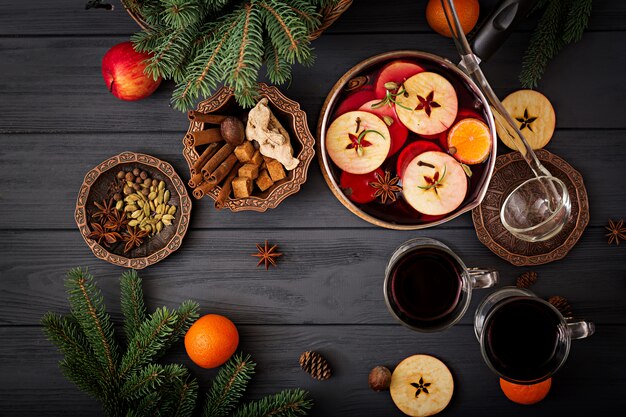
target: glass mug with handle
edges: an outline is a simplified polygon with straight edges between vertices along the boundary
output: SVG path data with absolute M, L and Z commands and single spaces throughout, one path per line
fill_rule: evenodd
M 594 334 L 595 328 L 593 322 L 565 317 L 551 304 L 541 299 L 529 290 L 506 286 L 485 298 L 476 310 L 474 326 L 476 336 L 480 342 L 482 356 L 489 367 L 503 379 L 519 384 L 534 384 L 550 378 L 565 362 L 569 353 L 571 340 L 585 338 Z
M 469 306 L 473 289 L 491 287 L 497 284 L 499 272 L 489 269 L 467 268 L 461 259 L 448 247 L 439 241 L 428 238 L 415 238 L 404 243 L 394 251 L 386 267 L 384 286 L 384 297 L 390 313 L 403 324 L 414 330 L 422 332 L 433 332 L 447 329 L 459 321 Z

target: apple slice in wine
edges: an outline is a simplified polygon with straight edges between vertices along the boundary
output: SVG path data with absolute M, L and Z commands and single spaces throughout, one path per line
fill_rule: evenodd
M 402 178 L 405 170 L 409 162 L 413 160 L 416 157 L 425 152 L 432 151 L 441 151 L 441 149 L 436 143 L 428 141 L 420 140 L 412 143 L 405 147 L 401 152 L 398 157 L 396 167 L 397 171 L 397 175 Z
M 422 67 L 410 61 L 396 60 L 398 61 L 393 61 L 385 65 L 381 70 L 376 80 L 375 87 L 375 93 L 377 98 L 382 99 L 385 97 L 387 91 L 385 84 L 389 82 L 393 82 L 400 85 L 409 78 L 425 70 Z
M 366 103 L 359 108 L 359 110 L 368 112 L 376 115 L 382 119 L 387 124 L 391 138 L 391 144 L 388 156 L 390 156 L 394 154 L 402 148 L 406 141 L 408 136 L 408 130 L 400 121 L 392 105 L 384 104 L 380 104 L 380 100 L 373 100 Z
M 375 99 L 375 95 L 373 90 L 371 86 L 365 86 L 357 91 L 346 96 L 344 100 L 339 103 L 335 110 L 334 117 L 338 117 L 348 112 L 358 110 L 363 104 L 367 102 Z

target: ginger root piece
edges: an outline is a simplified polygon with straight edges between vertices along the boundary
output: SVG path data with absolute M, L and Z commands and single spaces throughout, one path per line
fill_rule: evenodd
M 293 170 L 299 164 L 299 160 L 293 157 L 293 151 L 288 133 L 268 107 L 268 98 L 264 98 L 259 101 L 255 107 L 249 111 L 246 129 L 246 138 L 250 141 L 255 140 L 260 146 L 260 151 L 262 155 L 278 160 L 288 170 Z

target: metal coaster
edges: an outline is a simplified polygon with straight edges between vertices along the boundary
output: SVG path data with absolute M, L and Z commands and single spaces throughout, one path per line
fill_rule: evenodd
M 570 219 L 559 234 L 549 240 L 541 242 L 526 242 L 515 237 L 507 231 L 500 221 L 500 208 L 505 199 L 514 188 L 533 175 L 519 152 L 514 152 L 499 156 L 496 161 L 493 175 L 485 197 L 481 204 L 472 211 L 472 218 L 478 238 L 492 252 L 516 266 L 522 266 L 546 264 L 564 258 L 579 239 L 589 222 L 589 207 L 586 189 L 581 174 L 565 161 L 559 157 L 543 149 L 534 151 L 538 158 L 553 175 L 565 183 L 569 192 L 572 206 Z

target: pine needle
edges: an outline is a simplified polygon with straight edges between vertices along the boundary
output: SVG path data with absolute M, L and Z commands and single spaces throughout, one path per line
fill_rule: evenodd
M 124 319 L 124 327 L 126 336 L 128 341 L 132 340 L 135 336 L 142 323 L 146 320 L 146 309 L 144 303 L 144 298 L 142 288 L 142 281 L 135 270 L 131 270 L 123 273 L 120 284 L 121 290 L 121 308 Z
M 269 416 L 276 417 L 296 417 L 306 415 L 308 411 L 312 406 L 312 402 L 308 397 L 306 392 L 297 388 L 296 390 L 286 390 L 279 393 L 265 397 L 260 400 L 245 404 L 234 413 L 232 417 L 265 417 Z

